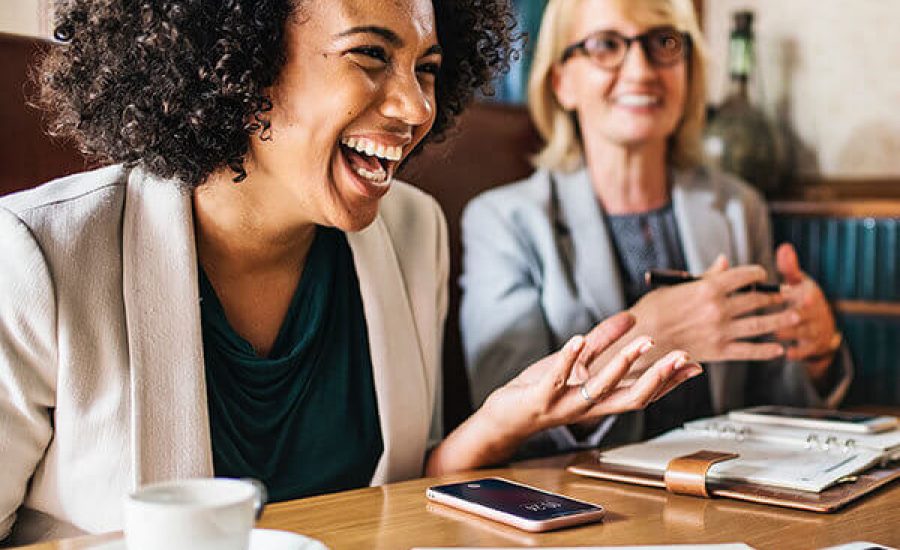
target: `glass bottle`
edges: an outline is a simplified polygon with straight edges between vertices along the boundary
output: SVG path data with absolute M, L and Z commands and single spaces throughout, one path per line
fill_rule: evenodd
M 755 62 L 755 50 L 753 26 L 753 12 L 741 11 L 734 14 L 734 25 L 729 42 L 729 88 L 725 99 L 707 125 L 704 140 L 704 149 L 708 158 L 724 170 L 739 176 L 765 193 L 770 194 L 777 190 L 780 180 L 779 157 L 775 134 L 764 113 L 759 106 L 759 99 L 751 97 L 751 84 L 754 80 Z

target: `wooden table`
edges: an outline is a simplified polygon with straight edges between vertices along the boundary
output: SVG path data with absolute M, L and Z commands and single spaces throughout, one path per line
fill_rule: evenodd
M 580 546 L 743 542 L 758 549 L 793 549 L 819 548 L 859 540 L 900 547 L 900 482 L 889 486 L 833 514 L 818 514 L 722 499 L 703 499 L 669 494 L 662 490 L 588 479 L 567 473 L 563 466 L 588 457 L 586 453 L 519 463 L 509 468 L 480 471 L 429 479 L 423 479 L 268 505 L 258 527 L 291 530 L 320 540 L 333 549 L 394 550 L 422 546 Z M 541 534 L 530 534 L 425 501 L 424 489 L 431 484 L 467 480 L 490 475 L 500 476 L 604 505 L 608 513 L 603 523 Z M 107 534 L 29 546 L 33 550 L 86 550 L 117 538 L 120 534 Z

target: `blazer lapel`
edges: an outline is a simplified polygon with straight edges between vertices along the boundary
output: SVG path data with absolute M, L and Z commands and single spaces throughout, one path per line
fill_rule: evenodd
M 700 177 L 701 169 L 675 172 L 672 193 L 673 209 L 680 234 L 688 270 L 695 275 L 703 274 L 720 254 L 724 254 L 732 266 L 736 260 L 731 227 L 723 211 L 724 205 L 717 188 L 710 188 L 708 182 L 702 185 L 695 179 Z M 745 370 L 734 364 L 710 363 L 706 364 L 714 412 L 720 413 L 724 410 L 726 395 L 740 395 L 746 375 Z
M 432 411 L 428 401 L 428 386 L 425 376 L 424 358 L 403 277 L 389 233 L 380 215 L 371 225 L 362 231 L 347 235 L 354 258 L 368 331 L 368 335 L 384 450 L 372 480 L 372 485 L 420 476 L 423 468 L 426 443 Z
M 127 182 L 123 226 L 123 288 L 130 360 L 133 465 L 136 485 L 160 480 L 213 475 L 203 360 L 199 305 L 197 263 L 193 229 L 190 193 L 170 181 L 160 181 L 135 168 Z
M 688 270 L 696 276 L 706 271 L 719 254 L 723 254 L 733 263 L 734 257 L 731 227 L 723 211 L 724 206 L 717 189 L 711 190 L 708 185 L 701 186 L 693 179 L 697 177 L 697 171 L 676 171 L 674 177 L 672 196 L 673 209 L 679 230 Z
M 556 229 L 561 247 L 565 248 L 565 239 L 570 237 L 573 253 L 569 261 L 578 293 L 593 316 L 594 323 L 625 309 L 623 287 L 618 268 L 618 261 L 587 171 L 582 169 L 571 173 L 553 173 L 559 200 L 559 221 L 562 225 Z

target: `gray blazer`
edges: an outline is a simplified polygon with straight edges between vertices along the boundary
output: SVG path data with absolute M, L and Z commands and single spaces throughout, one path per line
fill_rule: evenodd
M 586 169 L 569 173 L 538 171 L 527 179 L 486 192 L 469 203 L 462 217 L 463 259 L 461 322 L 462 337 L 475 406 L 480 405 L 492 390 L 510 380 L 528 365 L 561 346 L 570 336 L 590 330 L 595 324 L 625 308 L 625 299 L 614 250 Z M 689 271 L 699 275 L 723 252 L 731 265 L 758 264 L 773 272 L 773 249 L 767 208 L 757 192 L 736 178 L 704 168 L 673 173 L 672 204 Z M 713 407 L 716 413 L 756 403 L 836 406 L 846 392 L 852 374 L 848 353 L 843 349 L 840 380 L 826 397 L 818 394 L 801 363 L 781 361 L 759 364 L 738 363 L 707 365 Z M 634 440 L 644 431 L 641 412 L 624 415 L 614 422 L 615 439 Z M 570 448 L 575 440 L 556 430 L 542 443 L 547 451 Z M 608 421 L 600 427 L 605 432 L 613 421 Z

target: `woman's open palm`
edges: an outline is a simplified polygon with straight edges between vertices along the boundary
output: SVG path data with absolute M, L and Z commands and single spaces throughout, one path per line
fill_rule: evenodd
M 502 424 L 501 429 L 509 433 L 517 433 L 525 436 L 550 427 L 581 422 L 604 416 L 642 408 L 661 397 L 686 380 L 701 373 L 699 364 L 689 362 L 687 354 L 682 351 L 671 351 L 655 362 L 636 379 L 626 380 L 625 376 L 634 361 L 653 347 L 651 339 L 645 336 L 637 337 L 625 346 L 606 364 L 599 368 L 593 367 L 594 375 L 589 375 L 586 367 L 607 348 L 621 338 L 634 324 L 634 317 L 624 312 L 610 318 L 599 324 L 585 336 L 574 336 L 558 351 L 533 364 L 514 379 L 491 394 L 484 405 L 494 422 Z

